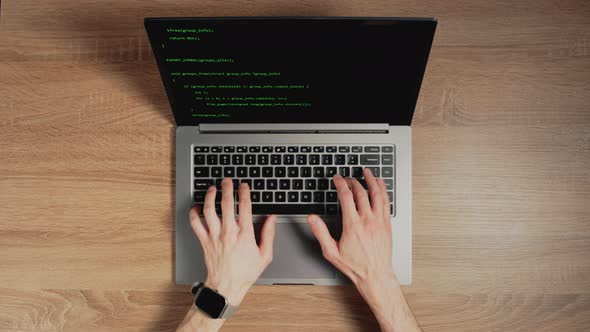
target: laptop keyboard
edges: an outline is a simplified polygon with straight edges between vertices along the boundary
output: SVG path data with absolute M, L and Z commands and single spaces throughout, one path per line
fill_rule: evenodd
M 395 213 L 394 194 L 394 180 L 395 150 L 394 145 L 240 145 L 226 146 L 193 146 L 193 186 L 195 203 L 203 203 L 208 187 L 214 184 L 220 190 L 223 177 L 233 178 L 235 190 L 241 182 L 246 182 L 251 188 L 252 214 L 275 214 L 306 215 L 312 213 L 323 215 L 337 215 L 339 210 L 337 194 L 331 177 L 337 173 L 345 177 L 354 177 L 367 189 L 362 173 L 363 167 L 369 167 L 375 176 L 383 178 L 386 185 L 392 217 Z M 216 210 L 220 214 L 221 190 L 216 195 Z M 238 198 L 236 189 L 235 194 L 236 203 Z

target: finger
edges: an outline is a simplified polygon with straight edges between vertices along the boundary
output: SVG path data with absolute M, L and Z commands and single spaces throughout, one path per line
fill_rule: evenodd
M 239 207 L 238 211 L 239 215 L 239 223 L 240 231 L 244 232 L 253 233 L 252 212 L 251 200 L 250 195 L 250 191 L 249 187 L 247 183 L 241 183 L 239 189 L 238 193 L 239 197 Z
M 193 206 L 189 211 L 190 224 L 194 232 L 202 244 L 205 245 L 209 242 L 209 233 L 206 229 L 199 215 L 199 206 Z
M 356 204 L 359 216 L 360 215 L 366 214 L 372 211 L 371 210 L 367 193 L 363 186 L 354 178 L 350 179 L 351 190 L 353 194 L 354 201 Z
M 331 235 L 324 221 L 318 216 L 311 214 L 313 215 L 308 215 L 307 220 L 311 227 L 313 233 L 316 238 L 320 244 L 322 251 L 323 256 L 330 262 L 335 265 L 337 265 L 339 260 L 340 254 L 337 242 Z
M 374 214 L 381 216 L 383 215 L 383 205 L 382 192 L 380 187 L 378 184 L 376 179 L 369 168 L 364 168 L 363 173 L 366 182 L 368 187 L 370 199 L 370 206 Z
M 216 213 L 215 208 L 215 198 L 217 190 L 215 186 L 210 186 L 206 194 L 205 199 L 203 210 L 204 215 L 209 231 L 210 235 L 217 237 L 220 233 L 220 221 Z
M 383 214 L 385 218 L 384 219 L 388 222 L 390 222 L 391 216 L 390 203 L 385 184 L 384 180 L 381 178 L 379 178 L 378 181 L 379 186 L 383 194 L 382 196 L 383 202 Z
M 272 261 L 273 255 L 273 246 L 275 234 L 275 229 L 276 217 L 275 215 L 271 215 L 267 217 L 267 218 L 262 227 L 261 233 L 260 248 L 260 252 L 266 266 Z
M 352 193 L 347 183 L 342 176 L 338 175 L 333 176 L 333 181 L 337 191 L 338 197 L 342 211 L 344 217 L 350 216 L 351 217 L 358 217 L 358 214 L 355 205 Z M 343 218 L 343 222 L 348 219 L 349 218 Z
M 221 232 L 224 234 L 235 231 L 237 228 L 236 220 L 235 217 L 233 191 L 233 181 L 229 178 L 224 178 L 222 182 L 222 200 L 221 198 L 222 217 Z

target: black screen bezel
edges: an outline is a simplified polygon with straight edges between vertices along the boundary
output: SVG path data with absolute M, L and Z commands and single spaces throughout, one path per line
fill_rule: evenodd
M 209 20 L 278 20 L 333 20 L 358 21 L 358 24 L 365 24 L 371 21 L 399 21 L 408 24 L 423 25 L 429 28 L 431 32 L 429 38 L 425 39 L 426 51 L 422 57 L 423 61 L 417 81 L 407 83 L 416 87 L 415 97 L 409 108 L 396 107 L 396 105 L 391 105 L 391 109 L 396 111 L 391 113 L 392 117 L 379 122 L 383 123 L 387 122 L 391 125 L 411 125 L 412 120 L 427 63 L 431 49 L 437 22 L 436 18 L 411 18 L 389 17 L 160 17 L 144 18 L 144 23 L 152 49 L 159 71 L 177 126 L 194 126 L 211 121 L 199 121 L 195 119 L 190 119 L 183 115 L 179 107 L 177 107 L 171 82 L 165 75 L 166 68 L 159 51 L 158 45 L 158 41 L 154 40 L 154 34 L 149 32 L 162 24 L 169 24 L 170 21 L 183 21 L 192 20 L 196 21 Z M 304 119 L 297 123 L 318 123 L 311 118 L 308 122 Z M 353 123 L 363 123 L 362 117 Z M 229 120 L 222 123 L 237 123 L 239 122 Z M 254 121 L 258 123 L 264 123 L 264 121 Z

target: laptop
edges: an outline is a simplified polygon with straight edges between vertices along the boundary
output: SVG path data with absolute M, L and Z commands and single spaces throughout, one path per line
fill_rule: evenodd
M 240 182 L 247 182 L 250 188 L 257 237 L 267 214 L 277 214 L 274 259 L 256 283 L 261 284 L 301 284 L 334 285 L 350 283 L 348 279 L 323 258 L 320 247 L 304 218 L 311 212 L 322 216 L 334 237 L 338 239 L 341 233 L 339 202 L 331 178 L 335 174 L 356 177 L 364 186 L 362 167 L 370 167 L 375 175 L 384 178 L 389 195 L 393 238 L 393 267 L 402 285 L 412 281 L 412 210 L 411 123 L 436 26 L 434 18 L 282 17 L 200 17 L 196 18 L 145 18 L 145 26 L 176 123 L 176 228 L 175 275 L 177 284 L 189 284 L 207 279 L 201 244 L 190 227 L 188 211 L 193 204 L 202 204 L 208 185 L 219 185 L 223 177 L 233 178 L 235 189 Z

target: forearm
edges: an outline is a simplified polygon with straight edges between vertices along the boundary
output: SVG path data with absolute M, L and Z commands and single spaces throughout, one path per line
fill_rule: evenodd
M 422 331 L 417 322 L 404 296 L 399 283 L 395 275 L 379 278 L 375 278 L 371 281 L 356 285 L 360 292 L 369 305 L 375 316 L 383 332 L 391 332 Z
M 192 307 L 188 312 L 184 319 L 177 329 L 177 332 L 194 332 L 198 331 L 209 332 L 214 332 L 219 331 L 221 327 L 225 321 L 225 319 L 213 319 L 204 314 L 197 309 Z

